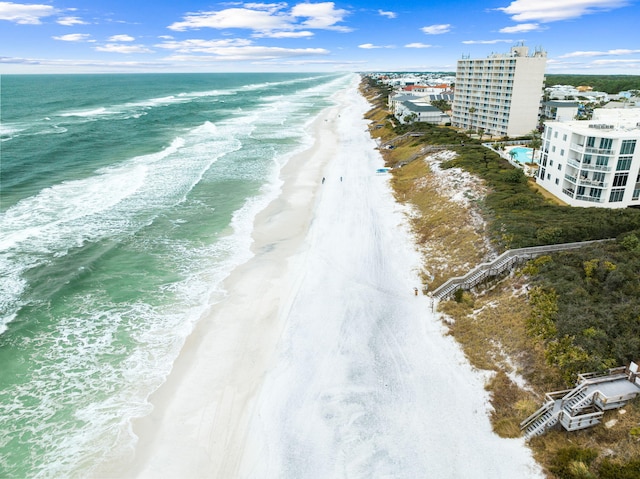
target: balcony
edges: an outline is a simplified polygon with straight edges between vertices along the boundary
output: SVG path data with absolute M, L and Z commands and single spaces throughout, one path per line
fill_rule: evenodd
M 601 198 L 592 197 L 590 196 L 579 195 L 574 198 L 581 201 L 585 201 L 597 203 L 602 203 L 605 201 Z
M 585 150 L 586 153 L 596 154 L 603 155 L 610 155 L 614 154 L 614 153 L 613 149 L 602 149 L 591 147 L 586 147 Z
M 599 181 L 583 177 L 581 177 L 578 183 L 582 186 L 587 186 L 603 188 L 607 188 L 608 184 L 602 181 Z
M 600 165 L 588 163 L 582 163 L 574 159 L 568 159 L 566 164 L 575 168 L 583 170 L 596 171 L 607 172 L 612 171 L 612 167 L 605 165 Z

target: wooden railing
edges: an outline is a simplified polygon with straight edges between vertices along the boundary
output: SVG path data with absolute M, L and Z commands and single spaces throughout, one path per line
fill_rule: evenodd
M 451 296 L 459 289 L 469 290 L 490 277 L 496 276 L 508 269 L 512 269 L 518 263 L 545 253 L 574 249 L 580 248 L 587 245 L 610 240 L 595 240 L 591 241 L 557 244 L 508 250 L 492 261 L 481 264 L 463 276 L 451 278 L 432 292 L 432 296 L 439 300 L 445 299 Z

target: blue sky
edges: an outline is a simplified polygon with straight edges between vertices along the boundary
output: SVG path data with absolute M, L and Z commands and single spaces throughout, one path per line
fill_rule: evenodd
M 455 71 L 456 61 L 465 55 L 480 59 L 492 53 L 503 53 L 521 41 L 532 49 L 541 48 L 548 52 L 547 73 L 640 74 L 640 0 L 507 0 L 430 2 L 421 0 L 403 2 L 367 0 L 325 2 L 319 1 L 269 3 L 215 2 L 188 0 L 44 0 L 37 2 L 0 2 L 0 73 L 119 72 L 233 72 L 256 71 Z

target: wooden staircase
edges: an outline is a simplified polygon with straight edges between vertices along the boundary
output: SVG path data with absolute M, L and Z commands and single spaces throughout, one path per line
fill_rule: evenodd
M 622 367 L 611 369 L 604 373 L 587 373 L 579 375 L 579 380 L 577 385 L 574 389 L 551 392 L 546 394 L 547 400 L 543 406 L 519 425 L 526 439 L 541 435 L 553 427 L 559 424 L 568 431 L 573 431 L 590 427 L 600 423 L 605 410 L 620 408 L 633 398 L 640 396 L 640 379 L 638 379 L 638 367 L 634 362 L 627 368 Z

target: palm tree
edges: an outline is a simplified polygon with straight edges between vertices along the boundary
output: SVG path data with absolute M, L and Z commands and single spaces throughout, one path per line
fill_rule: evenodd
M 474 124 L 473 123 L 473 117 L 475 112 L 477 111 L 475 107 L 472 107 L 468 110 L 471 115 L 469 129 L 473 129 Z
M 540 133 L 538 129 L 534 129 L 533 131 L 532 129 L 531 136 L 532 138 L 528 145 L 532 148 L 532 163 L 535 163 L 535 155 L 536 149 L 540 148 L 542 144 L 541 138 L 540 137 Z

